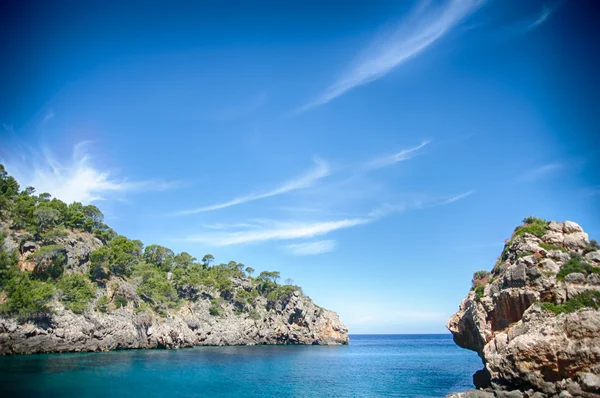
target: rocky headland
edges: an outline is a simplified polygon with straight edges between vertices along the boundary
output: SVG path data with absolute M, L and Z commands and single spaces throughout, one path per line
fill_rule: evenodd
M 492 271 L 479 271 L 474 274 L 472 290 L 461 303 L 458 311 L 446 323 L 457 345 L 478 352 L 485 367 L 474 375 L 474 384 L 479 389 L 450 395 L 456 397 L 600 397 L 600 247 L 574 222 L 549 222 L 529 216 L 507 242 L 501 255 Z
M 0 164 L 0 355 L 61 352 L 99 351 L 146 348 L 175 348 L 205 345 L 310 344 L 330 345 L 349 344 L 348 331 L 336 313 L 319 307 L 290 280 L 281 285 L 279 272 L 264 271 L 253 277 L 254 269 L 233 261 L 226 264 L 213 264 L 215 258 L 208 253 L 199 261 L 186 252 L 176 254 L 166 247 L 155 245 L 145 246 L 139 241 L 120 236 L 103 223 L 102 213 L 94 206 L 78 203 L 66 204 L 45 194 L 36 195 L 33 188 L 20 189 L 15 179 L 8 176 Z

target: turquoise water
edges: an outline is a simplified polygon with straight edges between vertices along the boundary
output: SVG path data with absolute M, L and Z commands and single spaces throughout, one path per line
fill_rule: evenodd
M 461 349 L 454 344 L 450 335 L 352 335 L 350 346 L 270 346 L 202 347 L 177 350 L 137 350 L 102 353 L 58 354 L 0 357 L 0 397 L 11 397 L 237 397 L 370 397 L 383 396 L 406 397 L 441 397 L 448 393 L 471 388 L 472 374 L 481 367 L 481 362 L 475 353 Z

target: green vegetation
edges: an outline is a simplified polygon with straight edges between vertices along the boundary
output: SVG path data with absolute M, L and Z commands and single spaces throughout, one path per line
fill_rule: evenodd
M 10 315 L 15 316 L 20 320 L 29 320 L 44 316 L 53 312 L 48 305 L 55 292 L 55 288 L 52 284 L 35 279 L 33 279 L 29 273 L 13 269 L 11 277 L 5 281 L 3 288 L 7 296 L 6 302 L 0 306 L 0 312 Z
M 584 254 L 595 251 L 600 250 L 600 244 L 595 240 L 590 240 L 589 244 L 587 246 L 584 250 Z
M 90 272 L 90 276 L 92 280 L 100 282 L 107 279 L 112 275 L 117 276 L 130 276 L 134 267 L 142 260 L 142 242 L 138 240 L 130 240 L 123 236 L 116 236 L 105 246 L 91 253 L 90 258 L 91 265 Z
M 295 291 L 300 291 L 300 288 L 297 286 L 288 285 L 284 285 L 276 288 L 267 295 L 267 299 L 271 302 L 275 303 L 275 302 L 287 300 Z
M 37 278 L 44 281 L 50 279 L 54 280 L 60 277 L 62 274 L 67 261 L 65 248 L 61 245 L 49 245 L 42 247 L 33 253 L 29 258 L 35 263 L 35 267 L 33 271 Z
M 542 308 L 545 310 L 550 311 L 557 315 L 563 313 L 570 313 L 585 308 L 596 309 L 600 309 L 600 291 L 593 291 L 589 290 L 574 296 L 561 304 L 556 304 L 545 302 L 541 304 Z
M 127 306 L 128 302 L 127 298 L 121 295 L 117 294 L 118 295 L 115 295 L 113 299 L 114 303 L 117 308 L 121 308 Z
M 477 270 L 473 275 L 473 281 L 480 280 L 484 278 L 489 275 L 489 272 L 485 270 Z
M 211 299 L 211 305 L 209 308 L 209 314 L 212 316 L 219 316 L 221 313 L 222 308 L 218 300 L 213 299 L 212 301 Z
M 508 251 L 516 238 L 525 234 L 528 233 L 540 238 L 546 233 L 548 224 L 546 220 L 536 217 L 531 216 L 523 218 L 523 225 L 516 227 L 510 239 L 505 241 L 505 245 L 501 254 L 492 271 L 496 274 L 501 271 L 501 266 L 507 259 Z
M 56 298 L 68 309 L 76 313 L 83 313 L 90 307 L 98 287 L 116 293 L 110 298 L 105 292 L 95 301 L 94 310 L 105 313 L 116 308 L 127 307 L 132 300 L 136 312 L 153 311 L 164 316 L 169 309 L 175 309 L 184 301 L 211 300 L 210 313 L 217 317 L 232 306 L 237 313 L 248 313 L 251 318 L 258 319 L 260 312 L 257 303 L 271 307 L 277 303 L 288 299 L 293 292 L 302 290 L 288 278 L 285 286 L 279 285 L 280 272 L 264 271 L 254 278 L 255 269 L 233 261 L 217 265 L 212 254 L 205 254 L 200 261 L 186 252 L 176 254 L 169 248 L 155 244 L 144 247 L 143 242 L 118 235 L 104 223 L 104 216 L 97 207 L 76 202 L 67 204 L 45 193 L 37 195 L 32 187 L 22 189 L 0 164 L 0 219 L 8 221 L 9 230 L 0 231 L 0 295 L 3 299 L 0 312 L 23 320 L 39 318 L 52 312 L 51 301 Z M 65 238 L 74 237 L 78 239 L 90 233 L 102 240 L 104 245 L 91 253 L 88 275 L 70 271 Z M 32 272 L 18 269 L 19 250 L 23 251 L 23 245 L 31 240 L 40 247 L 26 259 L 33 267 Z M 12 240 L 6 247 L 16 246 L 16 250 L 6 251 L 3 244 L 8 235 Z
M 545 243 L 541 243 L 538 245 L 547 251 L 555 250 L 559 250 L 563 252 L 567 252 L 567 250 L 565 247 L 558 245 L 549 244 Z
M 484 296 L 485 284 L 478 284 L 474 287 L 474 291 L 476 295 L 476 297 L 479 301 Z
M 62 277 L 56 286 L 60 289 L 60 300 L 64 305 L 67 308 L 75 313 L 83 313 L 87 308 L 89 303 L 94 296 L 94 288 L 83 274 L 69 274 Z
M 566 275 L 577 272 L 586 275 L 592 273 L 600 273 L 600 269 L 591 265 L 584 261 L 582 257 L 576 254 L 572 256 L 570 260 L 565 264 L 561 268 L 557 276 L 557 280 L 564 280 Z
M 525 217 L 522 221 L 523 224 L 532 224 L 541 223 L 545 223 L 547 222 L 543 219 L 533 216 L 527 216 L 529 217 Z
M 110 300 L 109 299 L 106 295 L 104 295 L 97 300 L 95 307 L 96 310 L 101 312 L 103 313 L 107 313 L 109 309 Z
M 515 230 L 512 237 L 511 242 L 515 238 L 524 234 L 529 233 L 539 238 L 540 238 L 546 233 L 547 229 L 548 222 L 544 219 L 532 217 L 527 217 L 523 220 L 525 225 L 518 226 Z

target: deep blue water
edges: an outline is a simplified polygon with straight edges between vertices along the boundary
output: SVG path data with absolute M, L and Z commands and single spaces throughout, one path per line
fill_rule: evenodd
M 350 346 L 271 346 L 201 347 L 177 350 L 137 350 L 101 353 L 54 354 L 0 357 L 0 397 L 186 397 L 372 397 L 383 396 L 406 397 L 443 397 L 447 393 L 471 388 L 471 375 L 483 365 L 474 352 L 461 349 L 454 344 L 450 335 L 351 335 Z

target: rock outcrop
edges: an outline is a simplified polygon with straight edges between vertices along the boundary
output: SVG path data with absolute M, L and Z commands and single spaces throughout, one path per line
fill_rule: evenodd
M 452 395 L 456 397 L 571 397 L 600 397 L 600 251 L 597 243 L 589 241 L 587 235 L 578 224 L 569 221 L 562 223 L 531 219 L 529 223 L 516 229 L 492 272 L 473 281 L 473 289 L 461 303 L 459 311 L 449 319 L 447 326 L 459 346 L 476 351 L 482 359 L 485 367 L 474 375 L 474 384 L 480 389 Z
M 57 312 L 38 322 L 19 323 L 13 319 L 0 318 L 0 355 L 59 352 L 101 351 L 144 348 L 178 348 L 205 345 L 219 346 L 228 345 L 289 344 L 310 344 L 331 345 L 348 344 L 347 328 L 341 323 L 336 313 L 318 307 L 309 299 L 296 292 L 288 301 L 269 311 L 263 309 L 252 317 L 247 314 L 235 314 L 232 308 L 227 308 L 222 316 L 214 316 L 209 313 L 210 302 L 204 300 L 184 305 L 176 312 L 163 317 L 150 312 L 137 312 L 130 306 L 104 314 L 92 310 L 80 316 L 61 307 L 59 302 L 55 303 Z
M 184 291 L 178 306 L 159 313 L 148 307 L 138 293 L 139 278 L 112 277 L 96 288 L 95 295 L 82 313 L 75 313 L 65 307 L 60 299 L 60 292 L 50 301 L 51 312 L 32 319 L 23 319 L 0 314 L 0 355 L 61 352 L 101 351 L 146 348 L 176 348 L 206 345 L 304 344 L 334 345 L 349 344 L 348 331 L 336 313 L 317 306 L 297 288 L 275 299 L 258 294 L 240 308 L 240 302 L 231 299 L 239 292 L 249 293 L 256 290 L 257 278 L 243 277 L 231 277 L 231 286 L 227 292 L 201 285 L 188 286 L 193 292 L 187 297 Z M 105 245 L 90 233 L 68 230 L 41 243 L 30 239 L 25 232 L 11 230 L 8 223 L 0 223 L 0 232 L 5 237 L 0 246 L 7 253 L 16 252 L 19 272 L 35 272 L 36 262 L 35 252 L 45 245 L 60 247 L 59 253 L 64 259 L 64 274 L 87 274 L 90 266 L 90 253 Z M 116 306 L 115 297 L 121 297 L 124 304 Z M 7 300 L 0 290 L 0 305 Z M 101 300 L 105 300 L 103 310 L 97 310 Z

